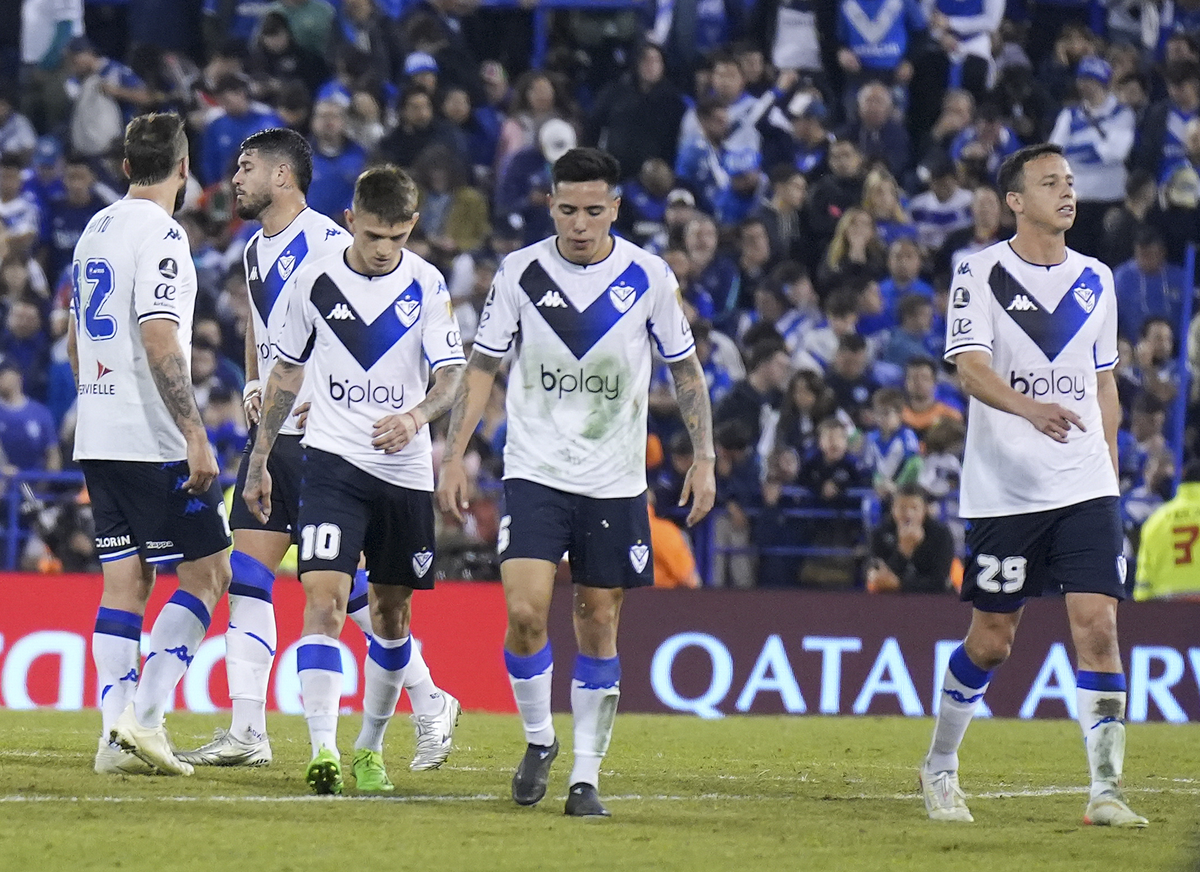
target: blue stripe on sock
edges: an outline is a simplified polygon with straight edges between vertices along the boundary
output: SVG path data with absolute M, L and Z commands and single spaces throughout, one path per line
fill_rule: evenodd
M 232 573 L 232 579 L 229 590 L 231 595 L 254 598 L 267 602 L 272 602 L 272 593 L 275 576 L 273 571 L 263 563 L 244 553 L 236 550 L 230 554 L 230 562 Z
M 976 689 L 981 688 L 989 683 L 992 673 L 982 669 L 972 662 L 966 652 L 964 645 L 960 644 L 952 654 L 949 660 L 949 669 L 953 676 L 965 686 Z
M 1109 673 L 1079 670 L 1076 674 L 1076 684 L 1079 689 L 1104 692 L 1127 692 L 1126 676 L 1122 673 Z
M 95 633 L 111 635 L 134 640 L 140 640 L 142 624 L 142 617 L 134 613 L 121 610 L 99 607 L 94 629 Z
M 302 671 L 308 669 L 316 669 L 334 672 L 343 673 L 340 649 L 334 646 L 315 644 L 306 644 L 298 647 L 297 652 L 297 671 Z
M 578 654 L 575 662 L 574 679 L 581 682 L 585 689 L 594 689 L 611 688 L 619 682 L 621 674 L 619 657 L 607 658 L 595 658 L 584 655 Z
M 211 621 L 211 617 L 205 605 L 198 598 L 184 590 L 178 589 L 172 595 L 169 602 L 184 607 L 193 613 L 207 631 Z
M 553 659 L 550 645 L 548 641 L 544 648 L 530 656 L 520 656 L 505 650 L 504 657 L 507 671 L 513 677 L 519 679 L 529 679 L 545 672 L 553 666 Z
M 367 570 L 363 569 L 358 569 L 355 574 L 353 580 L 349 599 L 353 600 L 361 596 L 365 597 L 367 594 L 369 580 Z
M 372 638 L 368 651 L 369 658 L 384 669 L 390 671 L 398 671 L 402 669 L 408 664 L 411 654 L 411 637 L 404 639 L 403 644 L 393 647 L 385 647 L 378 638 Z

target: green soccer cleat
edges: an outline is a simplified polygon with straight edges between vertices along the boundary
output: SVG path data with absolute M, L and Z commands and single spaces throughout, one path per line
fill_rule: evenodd
M 365 749 L 356 749 L 352 766 L 358 792 L 373 793 L 392 793 L 395 788 L 386 771 L 381 752 Z
M 315 793 L 319 795 L 340 795 L 343 790 L 343 782 L 340 759 L 333 751 L 323 747 L 307 766 L 305 776 L 305 780 Z

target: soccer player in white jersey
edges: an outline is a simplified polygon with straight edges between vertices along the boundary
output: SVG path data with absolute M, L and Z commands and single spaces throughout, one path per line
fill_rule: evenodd
M 343 781 L 335 734 L 343 680 L 337 637 L 343 626 L 353 577 L 363 552 L 370 575 L 372 634 L 365 671 L 363 727 L 354 747 L 353 771 L 359 791 L 388 792 L 394 789 L 382 762 L 384 731 L 397 703 L 412 648 L 409 629 L 412 590 L 433 588 L 434 533 L 432 448 L 427 424 L 449 409 L 466 361 L 445 280 L 431 264 L 403 248 L 417 220 L 417 190 L 410 177 L 394 166 L 380 166 L 364 172 L 356 182 L 353 208 L 346 216 L 354 240 L 348 249 L 302 267 L 277 339 L 277 356 L 262 398 L 261 420 L 246 472 L 243 496 L 253 515 L 265 525 L 272 515 L 272 476 L 266 462 L 283 424 L 291 414 L 310 362 L 311 406 L 305 430 L 298 525 L 300 579 L 306 594 L 304 632 L 297 653 L 302 699 L 314 754 L 305 776 L 315 793 L 341 793 Z M 434 385 L 425 391 L 431 371 Z
M 272 760 L 265 719 L 266 693 L 278 639 L 271 594 L 276 570 L 297 533 L 301 471 L 301 429 L 294 413 L 283 424 L 268 461 L 274 485 L 271 517 L 263 525 L 250 512 L 242 498 L 253 435 L 248 440 L 236 483 L 230 519 L 235 547 L 231 556 L 230 619 L 226 637 L 226 666 L 233 710 L 229 730 L 219 730 L 211 743 L 177 756 L 195 765 L 267 765 Z M 300 267 L 330 254 L 344 252 L 351 237 L 330 218 L 308 208 L 304 198 L 312 177 L 311 147 L 301 135 L 289 129 L 273 128 L 253 134 L 242 143 L 234 185 L 237 212 L 243 219 L 260 221 L 263 225 L 247 245 L 243 257 L 252 312 L 245 339 L 245 410 L 252 425 L 259 421 L 261 395 L 260 373 L 269 373 L 276 360 L 275 344 Z M 438 768 L 449 754 L 459 709 L 457 700 L 435 687 L 417 646 L 403 675 L 413 706 L 418 748 L 410 767 L 416 770 Z M 366 571 L 358 570 L 347 608 L 350 617 L 370 636 Z M 298 407 L 303 407 L 309 388 L 298 397 Z
M 508 614 L 504 656 L 528 746 L 512 780 L 512 796 L 519 805 L 536 805 L 546 794 L 550 768 L 559 748 L 551 718 L 552 655 L 546 631 L 556 567 L 567 551 L 575 587 L 574 625 L 578 647 L 571 692 L 575 754 L 565 814 L 586 817 L 609 815 L 598 795 L 598 772 L 610 740 L 619 694 L 620 667 L 615 637 L 625 589 L 653 584 L 653 568 L 646 496 L 645 459 L 647 399 L 654 349 L 669 363 L 695 458 L 684 484 L 681 506 L 693 498 L 688 524 L 697 523 L 714 502 L 714 454 L 708 393 L 690 330 L 678 298 L 678 284 L 665 261 L 610 233 L 618 211 L 620 168 L 614 157 L 593 147 L 568 150 L 553 166 L 553 189 L 548 201 L 557 235 L 508 255 L 500 266 L 484 308 L 464 381 L 452 414 L 438 489 L 440 508 L 459 516 L 468 490 L 462 455 L 483 411 L 502 358 L 511 351 L 515 356 L 507 393 L 508 436 L 504 454 L 506 514 L 502 517 L 498 547 Z
M 1125 567 L 1118 514 L 1117 433 L 1120 412 L 1113 369 L 1117 362 L 1116 299 L 1111 271 L 1101 262 L 1066 248 L 1064 236 L 1075 218 L 1076 198 L 1070 166 L 1056 144 L 1026 146 L 1007 159 L 1000 170 L 1000 186 L 1016 219 L 1016 235 L 961 260 L 955 272 L 947 318 L 947 359 L 954 362 L 971 403 L 961 489 L 961 513 L 969 522 L 967 537 L 969 560 L 961 596 L 974 605 L 966 640 L 953 652 L 944 679 L 931 748 L 919 771 L 928 815 L 935 820 L 972 821 L 958 778 L 958 748 L 994 672 L 1008 657 L 1027 598 L 1062 590 L 1077 660 L 1077 708 L 1091 774 L 1091 788 L 1084 821 L 1089 824 L 1140 827 L 1148 823 L 1126 805 L 1121 790 L 1125 737 L 1126 684 L 1118 648 L 1115 611 L 1125 595 Z
M 219 470 L 191 390 L 190 351 L 196 275 L 186 234 L 172 216 L 182 198 L 189 171 L 188 147 L 182 120 L 172 113 L 135 117 L 126 128 L 124 169 L 130 181 L 129 193 L 91 218 L 74 250 L 73 297 L 68 346 L 78 388 L 78 412 L 74 456 L 84 471 L 95 515 L 97 552 L 103 568 L 104 588 L 93 636 L 93 653 L 99 678 L 103 731 L 94 763 L 97 773 L 191 775 L 193 766 L 176 758 L 162 724 L 177 685 L 204 639 L 213 608 L 230 583 L 228 524 L 217 478 Z M 152 625 L 149 654 L 139 676 L 142 619 L 159 563 L 178 561 L 179 586 Z

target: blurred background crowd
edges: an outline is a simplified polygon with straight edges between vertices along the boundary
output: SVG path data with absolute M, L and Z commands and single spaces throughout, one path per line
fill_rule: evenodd
M 611 150 L 627 175 L 617 231 L 666 259 L 676 273 L 712 393 L 718 461 L 718 509 L 704 526 L 684 532 L 676 507 L 690 450 L 664 366 L 651 385 L 649 454 L 657 575 L 661 585 L 949 590 L 961 576 L 962 528 L 955 509 L 967 404 L 941 354 L 957 259 L 1008 236 L 1013 220 L 994 186 L 1000 161 L 1023 144 L 1049 140 L 1063 145 L 1075 171 L 1080 210 L 1067 242 L 1113 267 L 1120 309 L 1121 505 L 1133 561 L 1141 522 L 1174 491 L 1183 463 L 1197 456 L 1196 366 L 1200 363 L 1200 320 L 1188 320 L 1195 281 L 1186 254 L 1200 232 L 1200 0 L 495 0 L 22 0 L 20 28 L 0 31 L 0 417 L 5 565 L 50 571 L 93 569 L 87 499 L 71 472 L 74 387 L 64 348 L 73 246 L 90 216 L 123 193 L 120 146 L 124 122 L 144 110 L 176 110 L 188 120 L 194 178 L 179 219 L 188 232 L 200 282 L 191 373 L 223 468 L 232 478 L 247 433 L 241 406 L 243 336 L 249 313 L 241 251 L 256 227 L 233 213 L 230 180 L 241 140 L 259 129 L 287 125 L 309 136 L 315 154 L 310 206 L 340 219 L 360 170 L 377 160 L 407 167 L 421 188 L 420 220 L 410 246 L 444 271 L 468 344 L 500 258 L 554 232 L 545 205 L 552 161 L 577 143 Z M 497 386 L 471 453 L 479 493 L 465 527 L 442 529 L 440 575 L 495 578 L 496 496 L 505 431 L 503 386 Z

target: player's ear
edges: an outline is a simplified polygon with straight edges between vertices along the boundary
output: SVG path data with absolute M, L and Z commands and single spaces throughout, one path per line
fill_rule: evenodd
M 354 232 L 354 211 L 348 208 L 344 210 L 344 216 L 345 226 L 352 235 Z
M 1005 203 L 1014 213 L 1018 213 L 1018 206 L 1021 205 L 1021 194 L 1015 191 L 1011 191 L 1005 194 Z
M 126 178 L 131 178 L 131 168 L 128 159 L 123 159 L 122 165 L 122 169 L 124 174 Z

